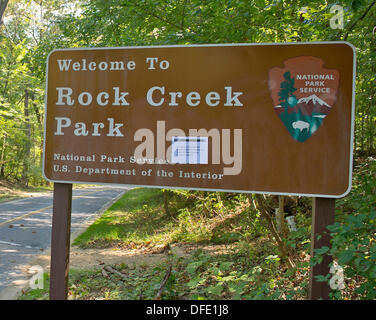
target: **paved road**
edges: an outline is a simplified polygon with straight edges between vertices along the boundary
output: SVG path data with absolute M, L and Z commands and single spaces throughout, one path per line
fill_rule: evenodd
M 12 298 L 3 295 L 13 286 L 20 286 L 20 284 L 25 283 L 25 265 L 38 255 L 50 248 L 51 236 L 52 208 L 52 192 L 41 196 L 34 197 L 17 200 L 4 203 L 0 203 L 0 299 Z M 94 219 L 100 211 L 110 203 L 114 199 L 130 188 L 115 188 L 99 186 L 98 187 L 73 190 L 72 216 L 71 219 L 71 234 L 75 234 L 89 221 Z

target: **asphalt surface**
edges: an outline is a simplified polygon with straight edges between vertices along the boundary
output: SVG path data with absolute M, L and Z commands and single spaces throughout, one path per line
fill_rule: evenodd
M 0 299 L 11 299 L 15 297 L 7 296 L 7 292 L 15 287 L 24 285 L 25 281 L 33 275 L 25 275 L 25 265 L 27 266 L 32 259 L 45 252 L 50 248 L 51 238 L 52 216 L 52 205 L 53 197 L 51 192 L 40 196 L 27 198 L 3 203 L 0 203 Z M 93 188 L 74 189 L 73 194 L 71 224 L 71 235 L 75 235 L 78 232 L 82 231 L 82 227 L 95 218 L 114 200 L 130 188 L 118 188 L 98 186 Z

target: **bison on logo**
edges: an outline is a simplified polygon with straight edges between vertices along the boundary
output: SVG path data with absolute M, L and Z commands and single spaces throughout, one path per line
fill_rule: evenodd
M 314 134 L 323 123 L 333 107 L 336 100 L 336 96 L 339 83 L 339 72 L 334 69 L 325 69 L 323 60 L 319 58 L 310 56 L 302 56 L 285 60 L 283 68 L 275 67 L 269 70 L 269 88 L 273 102 L 274 110 L 294 139 L 300 142 L 304 142 Z

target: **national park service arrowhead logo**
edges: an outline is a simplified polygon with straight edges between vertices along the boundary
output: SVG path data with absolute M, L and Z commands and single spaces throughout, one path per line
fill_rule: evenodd
M 300 56 L 284 61 L 284 68 L 275 67 L 269 70 L 269 88 L 273 102 L 274 110 L 294 139 L 300 142 L 304 142 L 314 134 L 323 123 L 325 119 L 331 111 L 335 102 L 339 81 L 339 71 L 332 69 L 326 69 L 323 67 L 325 63 L 322 59 L 310 56 Z

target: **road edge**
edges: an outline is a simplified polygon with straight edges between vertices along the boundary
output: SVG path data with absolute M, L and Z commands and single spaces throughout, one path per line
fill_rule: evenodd
M 0 291 L 0 300 L 15 300 L 26 290 L 29 285 L 29 281 L 33 274 L 27 274 L 27 271 L 33 266 L 37 265 L 42 267 L 45 272 L 49 272 L 51 253 L 51 248 L 46 248 L 44 253 L 42 253 L 33 258 L 26 264 L 20 265 L 23 271 L 25 276 L 25 280 L 19 280 L 20 284 L 14 284 L 5 288 Z M 125 189 L 117 196 L 106 203 L 97 211 L 89 218 L 83 223 L 83 225 L 73 232 L 71 234 L 70 240 L 72 244 L 76 237 L 77 237 L 82 233 L 110 207 L 114 203 L 120 199 L 124 194 L 132 189 L 132 187 L 128 188 L 130 189 Z

